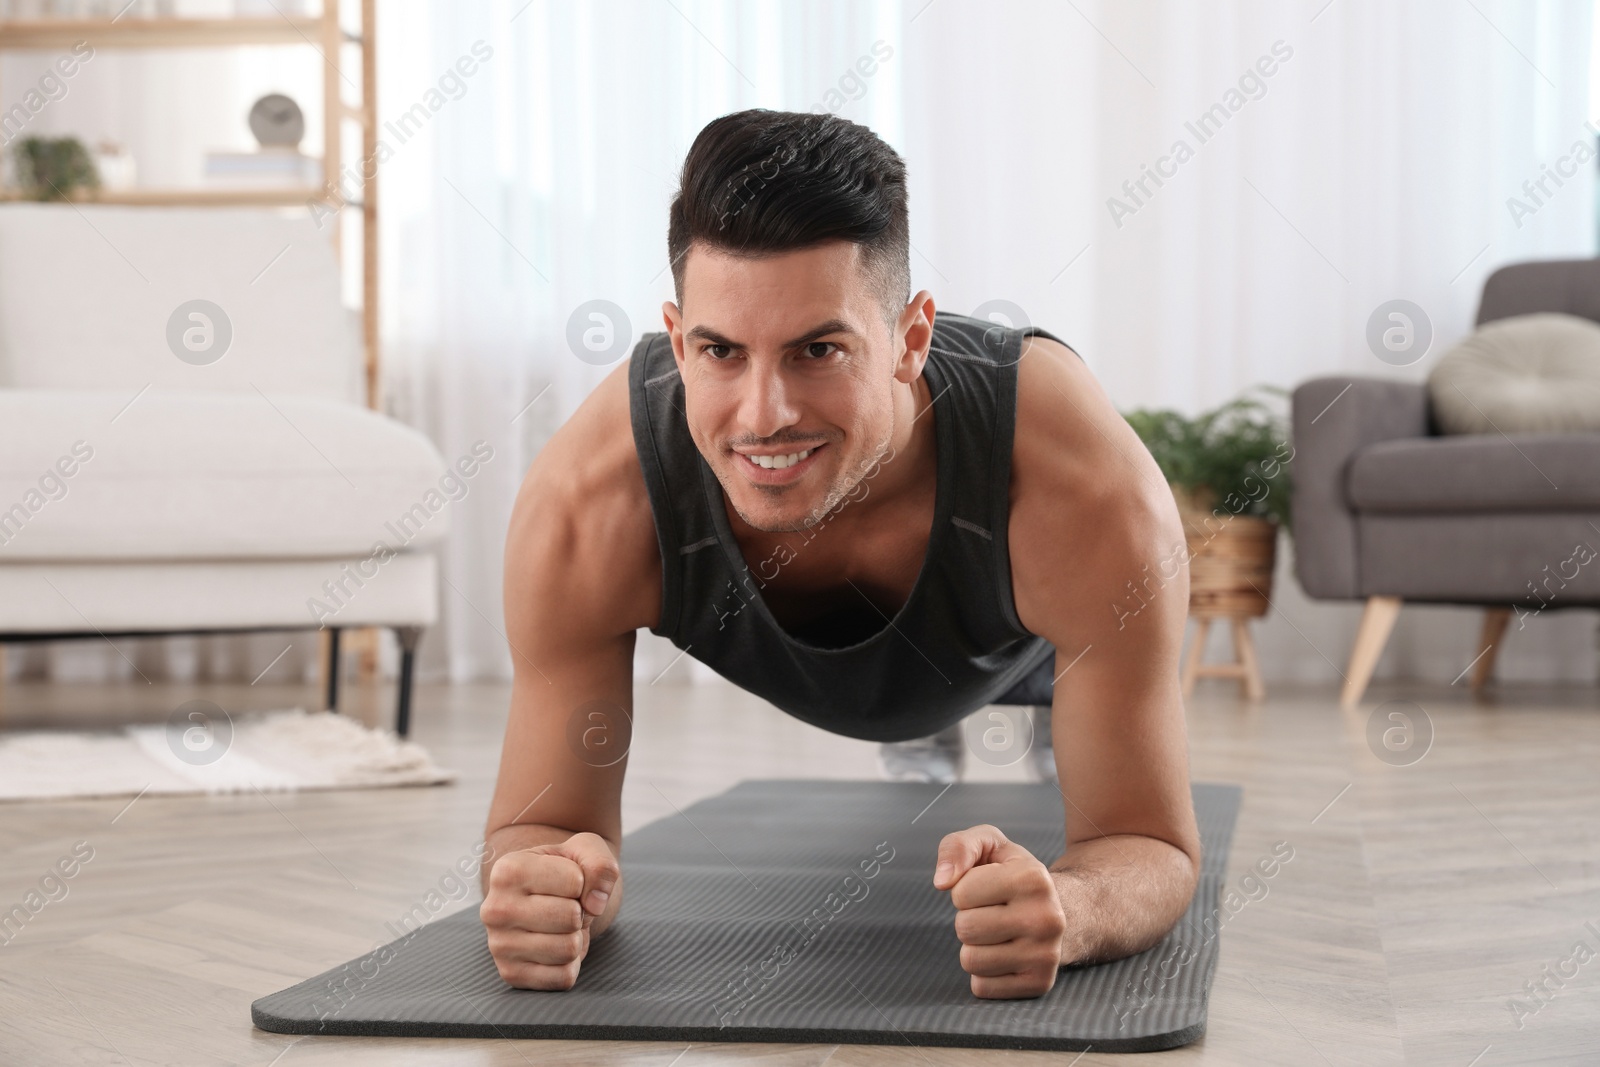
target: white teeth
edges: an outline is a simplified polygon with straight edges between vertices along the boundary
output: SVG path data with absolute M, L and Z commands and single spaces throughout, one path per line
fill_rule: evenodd
M 814 449 L 808 449 L 803 451 L 786 455 L 746 455 L 747 460 L 754 464 L 767 469 L 783 469 L 798 463 L 807 458 Z

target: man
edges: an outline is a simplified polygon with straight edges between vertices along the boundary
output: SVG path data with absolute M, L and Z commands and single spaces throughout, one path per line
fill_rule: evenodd
M 587 399 L 532 463 L 514 509 L 506 551 L 505 619 L 516 665 L 510 717 L 488 827 L 482 918 L 500 975 L 518 988 L 570 989 L 591 943 L 615 920 L 623 898 L 620 797 L 626 760 L 594 758 L 576 741 L 589 721 L 610 723 L 612 751 L 627 752 L 635 630 L 646 626 L 786 712 L 839 734 L 892 743 L 939 733 L 1003 694 L 1053 654 L 1052 731 L 1068 846 L 1062 857 L 1035 857 L 988 824 L 946 835 L 929 878 L 952 895 L 961 961 L 976 997 L 1034 997 L 1050 989 L 1060 965 L 1122 957 L 1154 945 L 1183 914 L 1196 883 L 1200 847 L 1190 799 L 1178 665 L 1188 579 L 1168 581 L 1136 614 L 1121 606 L 1148 568 L 1184 549 L 1176 507 L 1158 468 L 1074 352 L 1041 331 L 1009 329 L 937 311 L 927 290 L 910 297 L 905 169 L 899 155 L 867 129 L 834 116 L 749 110 L 712 121 L 688 151 L 667 235 L 677 302 L 663 305 L 665 332 L 651 335 Z

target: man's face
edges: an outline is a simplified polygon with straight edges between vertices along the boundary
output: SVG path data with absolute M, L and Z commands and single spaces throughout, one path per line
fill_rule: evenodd
M 888 330 L 876 289 L 859 270 L 857 244 L 831 240 L 808 249 L 760 259 L 732 256 L 695 243 L 686 256 L 683 310 L 669 303 L 664 309 L 685 391 L 687 423 L 697 447 L 716 475 L 736 512 L 751 526 L 766 531 L 800 531 L 823 519 L 886 453 L 892 436 L 897 366 L 903 365 L 901 332 Z

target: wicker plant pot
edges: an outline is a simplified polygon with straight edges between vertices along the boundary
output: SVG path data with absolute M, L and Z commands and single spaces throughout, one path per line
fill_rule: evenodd
M 1254 516 L 1219 516 L 1208 514 L 1191 520 L 1185 515 L 1185 535 L 1190 558 L 1190 614 L 1194 616 L 1261 617 L 1269 611 L 1274 570 L 1278 523 Z
M 1269 610 L 1275 564 L 1278 524 L 1265 518 L 1229 514 L 1227 510 L 1211 506 L 1209 493 L 1192 494 L 1174 486 L 1189 554 L 1190 615 L 1200 623 L 1181 677 L 1185 696 L 1191 695 L 1197 678 L 1207 676 L 1237 678 L 1246 697 L 1258 699 L 1265 695 L 1253 644 L 1244 620 L 1265 615 Z M 1200 660 L 1212 620 L 1227 619 L 1232 632 L 1236 658 L 1232 663 L 1206 664 Z

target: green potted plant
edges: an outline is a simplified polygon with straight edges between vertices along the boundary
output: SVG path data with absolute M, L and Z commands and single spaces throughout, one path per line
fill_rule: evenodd
M 1215 513 L 1219 515 L 1259 517 L 1287 527 L 1289 518 L 1289 461 L 1293 454 L 1285 422 L 1269 405 L 1257 398 L 1246 394 L 1192 418 L 1170 410 L 1136 410 L 1123 414 L 1157 462 L 1185 513 Z M 1282 396 L 1287 392 L 1279 387 L 1257 386 L 1257 390 Z
M 1191 691 L 1196 674 L 1204 673 L 1239 677 L 1252 698 L 1261 696 L 1262 689 L 1244 619 L 1264 615 L 1269 610 L 1278 528 L 1289 525 L 1290 466 L 1293 456 L 1286 420 L 1260 398 L 1246 394 L 1191 418 L 1170 410 L 1135 410 L 1123 414 L 1157 462 L 1172 489 L 1185 529 L 1190 588 L 1189 613 L 1201 620 L 1202 628 L 1185 671 L 1185 691 Z M 1239 656 L 1238 666 L 1201 667 L 1198 660 L 1210 619 L 1230 619 Z M 1286 397 L 1284 389 L 1258 385 L 1257 390 Z
M 92 157 L 81 141 L 74 137 L 53 139 L 30 137 L 20 141 L 14 150 L 18 182 L 31 199 L 44 201 L 69 199 L 76 189 L 98 190 L 100 179 Z

